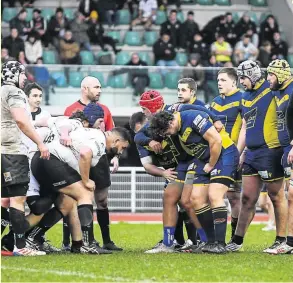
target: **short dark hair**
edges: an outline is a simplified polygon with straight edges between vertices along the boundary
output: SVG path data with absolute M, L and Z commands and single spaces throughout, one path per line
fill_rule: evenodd
M 225 67 L 221 69 L 220 70 L 218 73 L 218 75 L 222 73 L 226 73 L 230 79 L 231 78 L 232 80 L 236 80 L 236 81 L 238 80 L 237 71 L 233 68 L 229 67 Z
M 178 83 L 179 84 L 188 84 L 188 86 L 190 89 L 195 91 L 196 93 L 197 89 L 197 84 L 195 80 L 191 78 L 183 78 L 179 80 Z
M 169 14 L 176 13 L 177 15 L 177 10 L 173 9 L 172 9 Z
M 25 88 L 24 89 L 25 94 L 29 97 L 30 94 L 32 89 L 37 89 L 43 92 L 43 91 L 42 87 L 38 84 L 34 82 L 26 84 Z
M 84 121 L 88 121 L 88 120 L 83 111 L 79 110 L 75 111 L 74 114 L 73 112 L 69 118 L 70 119 L 80 119 L 82 123 Z
M 62 7 L 57 7 L 59 8 L 56 8 L 55 14 L 57 14 L 59 12 L 64 13 L 64 11 Z
M 130 117 L 129 124 L 131 130 L 135 132 L 135 127 L 137 123 L 143 124 L 147 118 L 145 114 L 142 112 L 137 112 L 135 113 Z
M 130 133 L 126 128 L 120 127 L 116 127 L 111 130 L 111 131 L 117 133 L 123 140 L 128 142 L 130 144 L 132 142 L 132 138 Z
M 168 129 L 171 121 L 173 121 L 174 117 L 173 114 L 165 111 L 160 111 L 162 112 L 157 113 L 151 117 L 150 122 L 150 126 L 148 130 L 149 134 L 150 134 L 151 138 L 157 141 L 161 141 L 163 139 L 161 138 L 166 138 L 165 133 Z

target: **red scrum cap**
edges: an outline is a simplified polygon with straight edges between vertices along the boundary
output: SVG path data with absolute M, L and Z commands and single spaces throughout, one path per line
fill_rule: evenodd
M 141 106 L 148 109 L 152 114 L 157 112 L 164 104 L 164 100 L 162 96 L 158 91 L 154 90 L 148 90 L 141 95 L 139 103 L 140 105 Z

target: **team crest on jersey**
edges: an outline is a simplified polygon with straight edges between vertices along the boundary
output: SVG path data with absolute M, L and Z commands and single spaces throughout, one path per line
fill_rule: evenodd
M 285 127 L 285 116 L 283 112 L 281 111 L 277 111 L 277 130 L 280 131 L 284 131 Z
M 251 110 L 244 114 L 244 115 L 246 122 L 246 127 L 247 129 L 252 128 L 255 126 L 255 123 L 257 115 L 257 109 L 255 106 L 255 108 Z
M 9 172 L 4 172 L 3 174 L 5 182 L 11 182 L 12 180 L 11 173 Z

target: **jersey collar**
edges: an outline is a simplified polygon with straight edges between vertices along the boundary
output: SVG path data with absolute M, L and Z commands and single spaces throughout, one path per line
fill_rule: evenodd
M 238 89 L 232 91 L 225 95 L 223 96 L 231 96 L 238 92 L 240 89 L 236 88 Z
M 37 111 L 33 112 L 31 112 L 32 118 L 34 121 L 36 117 L 36 116 L 40 114 L 41 112 L 41 108 L 39 107 Z
M 189 104 L 194 104 L 195 100 L 196 102 L 197 97 L 195 96 L 190 100 Z
M 260 79 L 262 80 L 257 81 L 254 87 L 253 86 L 253 90 L 255 90 L 259 89 L 262 85 L 264 83 L 265 79 Z
M 286 81 L 288 82 L 285 82 L 279 90 L 283 90 L 288 87 L 289 84 L 293 82 L 293 77 L 290 77 L 292 78 L 288 78 L 290 79 Z

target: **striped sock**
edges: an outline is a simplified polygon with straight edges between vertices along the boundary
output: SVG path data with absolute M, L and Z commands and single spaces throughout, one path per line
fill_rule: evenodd
M 227 210 L 226 206 L 220 206 L 222 207 L 213 208 L 212 210 L 213 216 L 213 220 L 215 232 L 215 241 L 223 243 L 225 243 L 226 230 L 227 226 Z
M 202 227 L 207 237 L 208 242 L 214 242 L 215 240 L 215 235 L 213 218 L 213 214 L 211 209 L 209 205 L 208 205 L 204 207 L 195 211 L 195 212 Z

